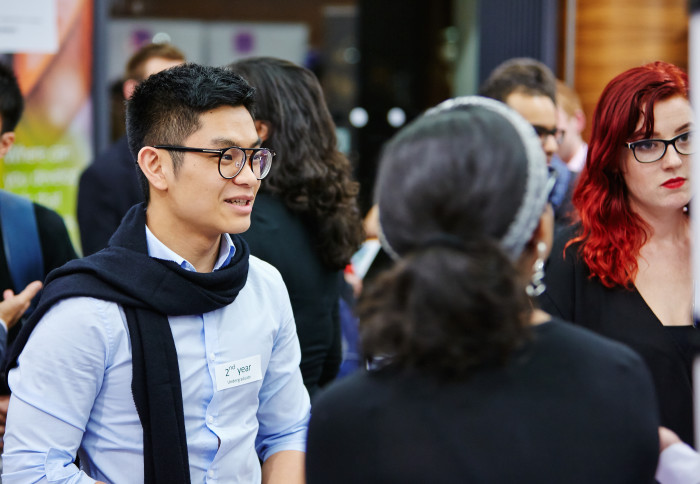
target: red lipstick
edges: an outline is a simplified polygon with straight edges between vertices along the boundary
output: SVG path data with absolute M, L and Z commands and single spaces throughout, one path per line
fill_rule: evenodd
M 673 178 L 668 180 L 661 185 L 664 187 L 670 189 L 675 189 L 679 188 L 683 186 L 686 180 L 687 179 L 680 177 L 676 177 L 678 178 Z

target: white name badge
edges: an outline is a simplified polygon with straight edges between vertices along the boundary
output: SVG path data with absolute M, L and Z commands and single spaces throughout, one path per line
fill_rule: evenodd
M 258 381 L 262 379 L 260 354 L 239 360 L 217 365 L 215 369 L 216 383 L 217 391 L 219 391 Z

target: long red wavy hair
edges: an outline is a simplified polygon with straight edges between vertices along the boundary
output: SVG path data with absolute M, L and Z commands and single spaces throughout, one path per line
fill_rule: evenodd
M 626 142 L 636 139 L 651 138 L 654 130 L 653 112 L 655 103 L 678 95 L 688 98 L 688 74 L 675 65 L 659 61 L 627 70 L 615 77 L 604 89 L 595 109 L 585 168 L 582 172 L 572 199 L 581 219 L 581 232 L 567 243 L 567 246 L 580 241 L 579 254 L 590 270 L 592 277 L 597 276 L 605 287 L 623 286 L 628 288 L 632 286 L 638 269 L 637 260 L 640 250 L 646 241 L 651 229 L 645 221 L 631 209 L 627 196 L 627 189 L 622 172 L 622 161 Z M 644 119 L 640 129 L 636 130 L 639 119 Z

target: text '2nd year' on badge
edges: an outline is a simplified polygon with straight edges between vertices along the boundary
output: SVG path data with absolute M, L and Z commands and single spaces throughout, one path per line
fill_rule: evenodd
M 217 365 L 215 369 L 216 383 L 217 391 L 223 390 L 254 382 L 262 379 L 261 364 L 261 359 L 260 355 L 256 355 L 249 357 Z

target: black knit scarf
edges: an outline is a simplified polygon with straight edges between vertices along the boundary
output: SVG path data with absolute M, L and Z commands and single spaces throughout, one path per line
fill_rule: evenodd
M 134 401 L 143 429 L 145 483 L 171 484 L 190 483 L 188 458 L 179 370 L 176 349 L 167 316 L 203 314 L 224 307 L 233 302 L 248 278 L 249 250 L 244 240 L 237 236 L 231 236 L 236 248 L 234 257 L 227 266 L 209 274 L 186 271 L 173 262 L 148 257 L 145 230 L 145 206 L 141 204 L 131 208 L 110 241 L 109 247 L 89 257 L 72 261 L 49 274 L 39 305 L 22 329 L 10 352 L 7 370 L 16 365 L 17 358 L 42 315 L 58 301 L 71 297 L 87 296 L 118 303 L 125 309 L 132 349 L 132 389 Z

